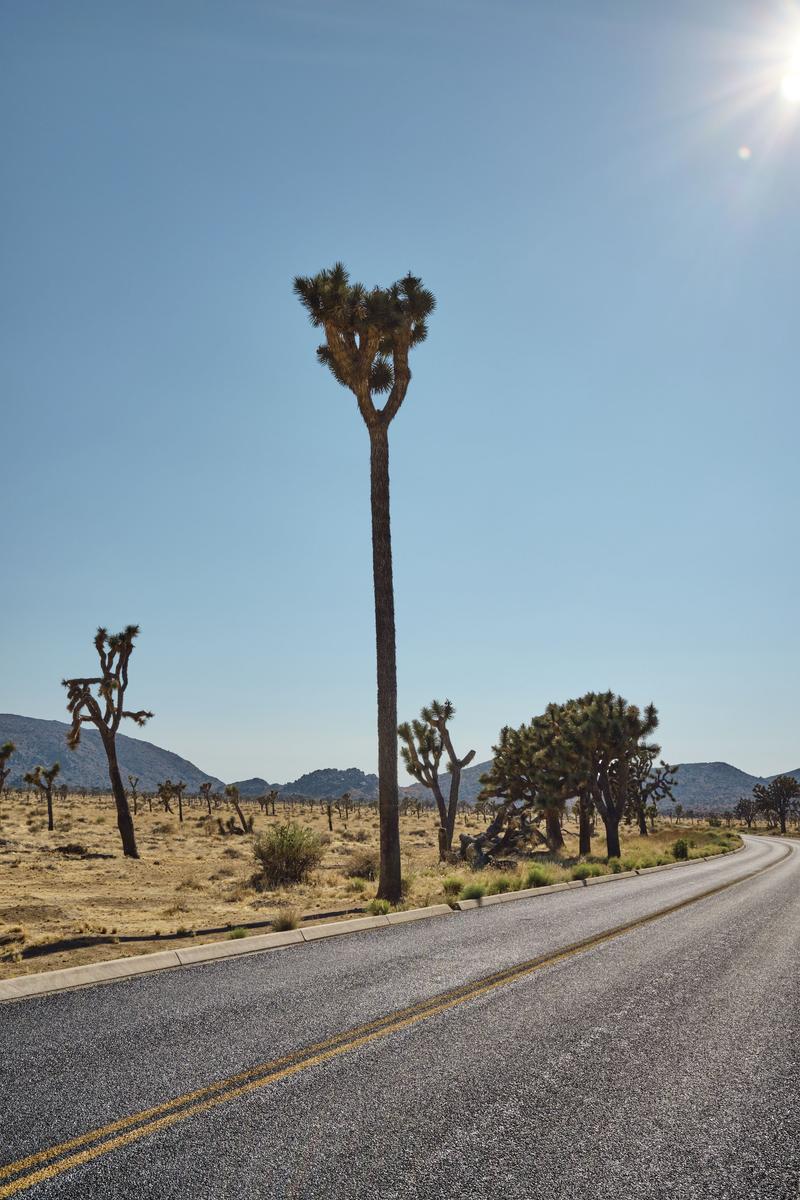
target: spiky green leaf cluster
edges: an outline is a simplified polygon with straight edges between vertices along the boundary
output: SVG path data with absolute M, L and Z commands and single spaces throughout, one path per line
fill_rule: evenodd
M 317 348 L 318 361 L 329 369 L 338 382 L 358 395 L 360 404 L 376 395 L 391 393 L 386 408 L 373 414 L 386 413 L 389 421 L 404 397 L 410 375 L 408 368 L 408 351 L 426 339 L 428 330 L 427 320 L 435 307 L 435 298 L 418 277 L 410 273 L 386 288 L 376 286 L 369 290 L 362 283 L 351 283 L 346 269 L 341 262 L 310 277 L 297 276 L 293 283 L 294 292 L 305 308 L 312 325 L 324 329 L 326 341 Z M 369 415 L 362 406 L 362 415 Z

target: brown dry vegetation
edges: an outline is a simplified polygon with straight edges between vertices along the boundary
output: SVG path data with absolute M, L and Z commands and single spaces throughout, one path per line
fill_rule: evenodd
M 317 831 L 326 841 L 323 861 L 308 882 L 264 893 L 253 886 L 252 836 L 220 835 L 216 818 L 230 815 L 221 809 L 209 820 L 196 800 L 183 821 L 162 811 L 140 811 L 135 823 L 142 860 L 123 859 L 111 797 L 72 797 L 56 803 L 55 832 L 47 832 L 45 806 L 35 796 L 4 795 L 0 807 L 0 978 L 150 952 L 198 935 L 206 942 L 231 936 L 231 931 L 264 932 L 280 911 L 291 909 L 312 919 L 365 907 L 378 889 L 368 867 L 378 848 L 378 817 L 370 807 L 354 810 L 346 823 L 335 815 L 333 834 L 328 834 L 326 813 L 297 806 L 285 812 L 279 800 L 275 817 L 260 813 L 257 805 L 247 804 L 247 815 L 254 815 L 255 835 L 272 824 L 294 818 Z M 438 863 L 435 814 L 425 810 L 401 816 L 405 905 L 416 907 L 453 898 L 456 879 L 466 885 L 478 881 L 490 891 L 499 872 L 472 872 L 462 864 Z M 666 823 L 645 840 L 631 828 L 623 838 L 623 865 L 654 863 L 679 836 L 695 840 L 694 854 L 721 846 L 719 832 L 700 825 L 679 827 Z M 567 826 L 567 853 L 557 863 L 540 852 L 510 868 L 513 887 L 521 886 L 531 861 L 546 862 L 554 879 L 567 879 L 574 864 L 575 830 Z M 80 939 L 105 938 L 100 944 L 60 945 Z M 475 833 L 480 824 L 470 815 L 467 830 Z M 602 837 L 596 838 L 595 850 L 602 853 Z M 137 941 L 113 941 L 133 935 Z M 465 827 L 460 817 L 457 833 Z

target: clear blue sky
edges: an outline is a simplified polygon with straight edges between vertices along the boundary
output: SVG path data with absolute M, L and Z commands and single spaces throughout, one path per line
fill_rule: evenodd
M 408 718 L 435 695 L 457 703 L 456 746 L 486 758 L 502 724 L 525 721 L 550 701 L 605 687 L 660 708 L 664 753 L 673 761 L 725 759 L 759 775 L 798 767 L 798 263 L 800 259 L 800 107 L 780 91 L 800 29 L 800 9 L 787 3 L 471 0 L 177 0 L 141 2 L 6 0 L 0 9 L 0 116 L 3 152 L 0 366 L 3 400 L 0 710 L 65 718 L 61 676 L 92 669 L 94 628 L 141 624 L 129 699 L 157 713 L 143 734 L 227 780 L 257 774 L 279 782 L 322 765 L 376 767 L 367 437 L 353 401 L 313 359 L 317 337 L 291 293 L 291 279 L 342 259 L 366 284 L 388 283 L 412 268 L 435 293 L 439 304 L 391 439 L 400 716 Z

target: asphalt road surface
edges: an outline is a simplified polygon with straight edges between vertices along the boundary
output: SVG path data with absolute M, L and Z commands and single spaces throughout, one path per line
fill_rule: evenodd
M 638 1197 L 800 1200 L 800 843 L 748 838 L 746 851 L 722 860 L 435 919 L 0 1006 L 0 1164 L 0 1197 L 237 1198 L 464 1198 L 468 1200 L 571 1200 Z M 611 938 L 599 935 L 739 878 L 741 882 Z M 537 967 L 521 965 L 592 936 L 597 944 Z

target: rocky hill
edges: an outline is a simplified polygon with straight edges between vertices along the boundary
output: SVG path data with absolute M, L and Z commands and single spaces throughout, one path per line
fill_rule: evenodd
M 374 799 L 378 792 L 378 777 L 373 774 L 367 774 L 357 768 L 341 769 L 327 768 L 313 771 L 285 784 L 271 784 L 259 777 L 236 783 L 243 797 L 261 795 L 275 788 L 281 795 L 307 796 L 315 798 L 338 797 L 348 791 L 355 797 Z
M 57 761 L 62 765 L 59 781 L 76 790 L 109 789 L 107 761 L 97 730 L 83 728 L 80 746 L 74 752 L 66 746 L 66 736 L 69 726 L 64 722 L 43 720 L 10 714 L 0 714 L 0 744 L 12 740 L 18 749 L 10 761 L 11 773 L 8 783 L 11 787 L 21 785 L 24 774 L 40 764 L 47 766 Z M 168 777 L 174 782 L 186 782 L 188 792 L 194 792 L 206 781 L 210 781 L 216 791 L 224 787 L 221 781 L 201 771 L 190 762 L 171 752 L 144 741 L 119 734 L 116 740 L 119 764 L 125 786 L 128 774 L 139 777 L 139 791 L 153 790 Z

